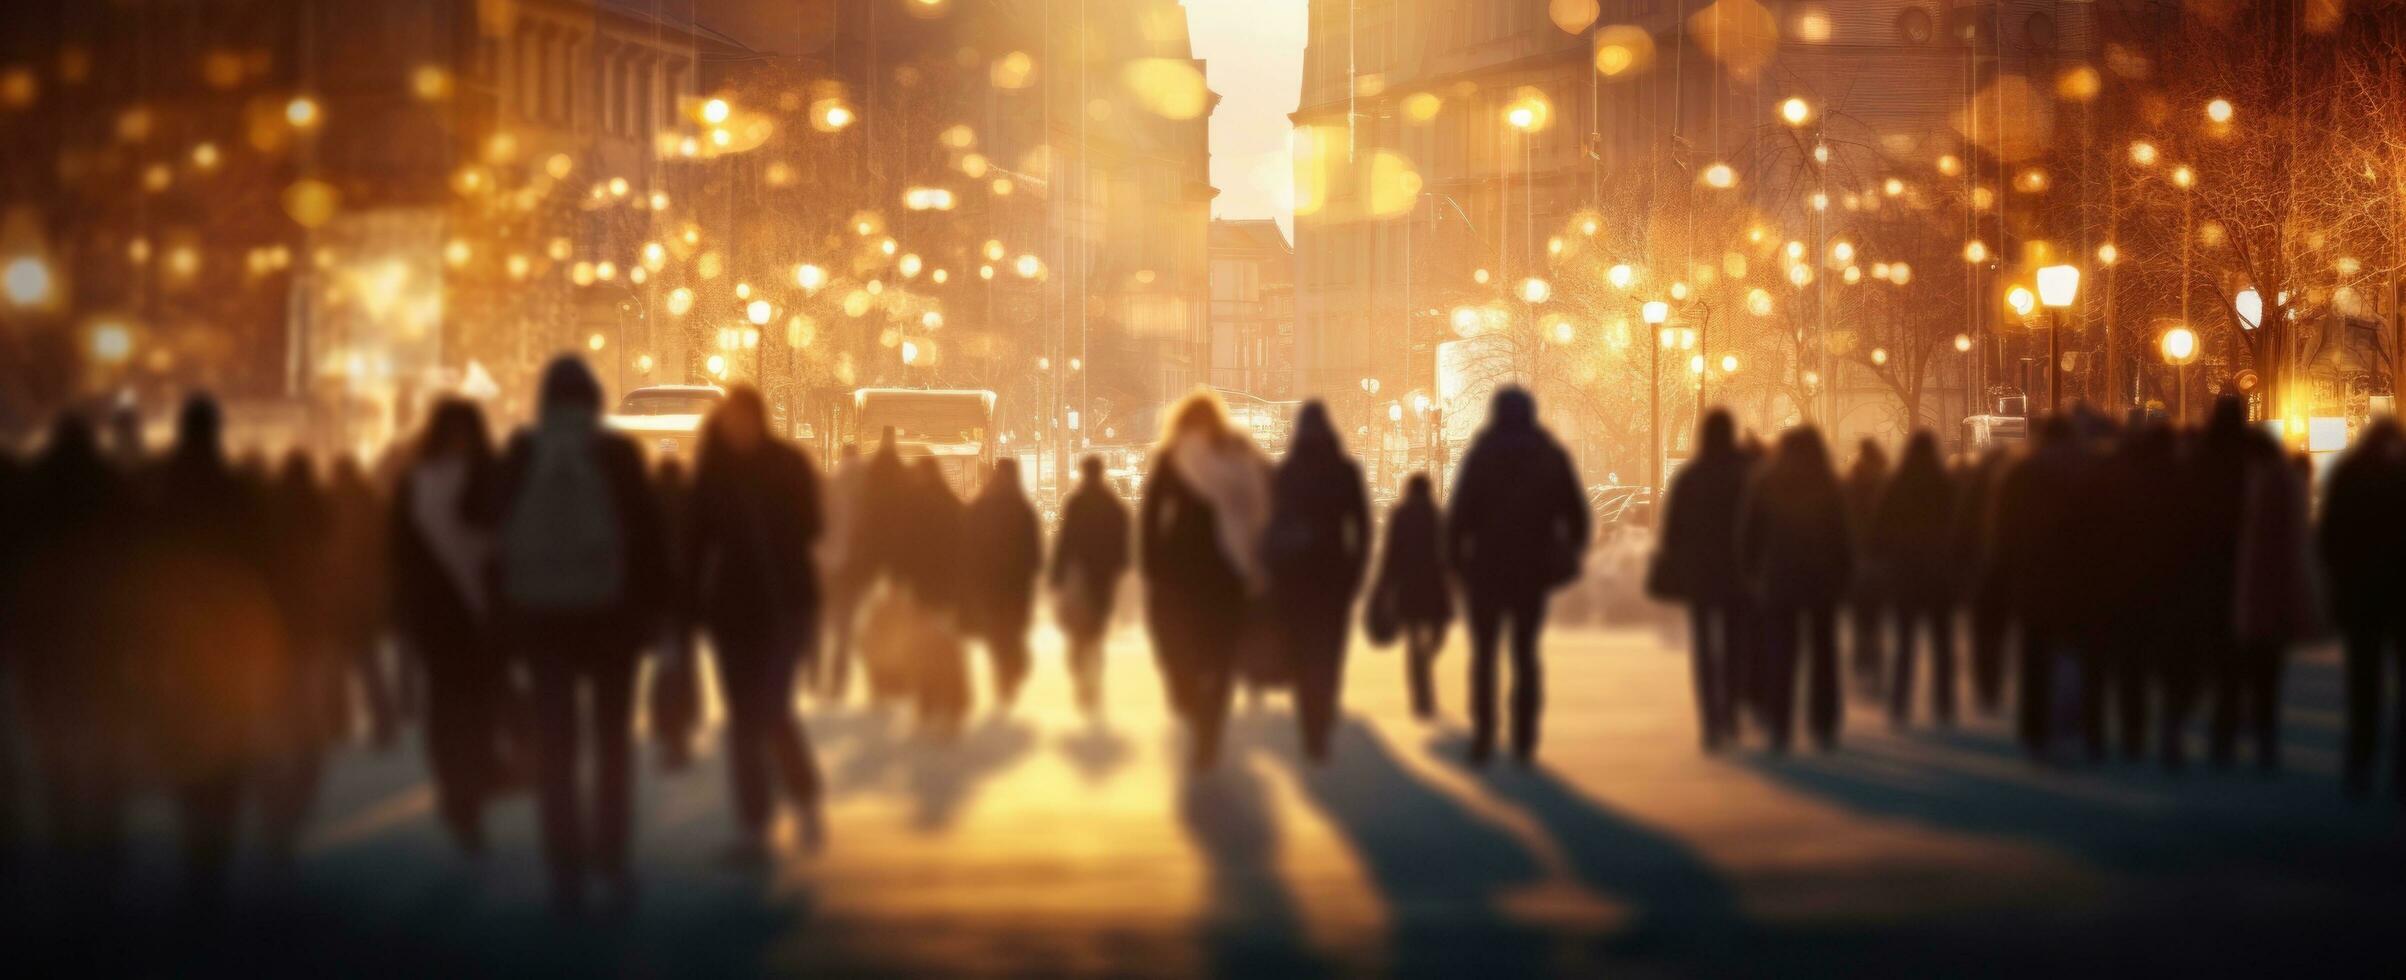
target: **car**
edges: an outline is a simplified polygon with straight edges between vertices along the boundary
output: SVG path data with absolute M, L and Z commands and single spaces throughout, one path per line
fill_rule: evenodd
M 616 410 L 605 417 L 605 425 L 635 439 L 651 458 L 689 458 L 697 451 L 701 427 L 705 419 L 726 397 L 724 389 L 711 385 L 659 385 L 634 389 L 623 396 Z
M 1587 488 L 1587 499 L 1592 517 L 1592 535 L 1595 543 L 1602 544 L 1634 528 L 1651 528 L 1653 512 L 1653 494 L 1651 488 L 1639 486 L 1597 485 Z

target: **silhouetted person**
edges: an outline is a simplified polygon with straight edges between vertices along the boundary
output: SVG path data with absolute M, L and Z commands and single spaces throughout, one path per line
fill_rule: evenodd
M 1077 704 L 1092 718 L 1101 709 L 1104 641 L 1110 627 L 1120 581 L 1130 564 L 1130 513 L 1108 483 L 1101 459 L 1089 456 L 1080 462 L 1080 484 L 1065 502 L 1047 576 L 1055 595 L 1055 618 L 1064 634 Z
M 1956 481 L 1957 498 L 1948 529 L 1956 567 L 1956 601 L 1964 612 L 1969 650 L 1969 667 L 1974 703 L 1983 714 L 1994 714 L 2002 705 L 2011 616 L 2001 577 L 1994 573 L 1994 545 L 1995 501 L 2013 457 L 1994 448 L 1962 467 Z
M 513 438 L 497 469 L 493 505 L 498 508 L 497 591 L 513 648 L 527 663 L 532 679 L 538 758 L 537 801 L 555 909 L 574 915 L 585 906 L 589 875 L 599 874 L 621 906 L 633 899 L 627 855 L 632 827 L 631 717 L 640 652 L 655 635 L 668 586 L 662 522 L 639 450 L 631 440 L 600 428 L 601 387 L 580 360 L 562 355 L 543 373 L 535 425 Z M 594 771 L 591 799 L 580 773 L 590 753 Z M 580 726 L 579 700 L 587 701 L 588 715 Z
M 1952 605 L 1960 560 L 1949 545 L 1955 507 L 1954 488 L 1940 457 L 1935 437 L 1923 430 L 1914 434 L 1873 515 L 1868 537 L 1871 556 L 1887 579 L 1895 631 L 1889 698 L 1891 720 L 1901 724 L 1909 718 L 1915 683 L 1917 633 L 1928 638 L 1932 713 L 1941 724 L 1950 724 L 1955 716 L 1956 682 Z
M 283 656 L 277 672 L 277 709 L 269 720 L 269 750 L 261 798 L 268 852 L 277 865 L 289 866 L 323 780 L 324 755 L 348 718 L 346 674 L 352 663 L 335 645 L 331 619 L 343 588 L 337 579 L 349 571 L 333 565 L 339 549 L 329 547 L 332 530 L 331 500 L 317 478 L 314 461 L 304 450 L 288 451 L 263 495 L 261 514 L 268 537 L 268 583 L 282 629 Z
M 142 706 L 157 758 L 175 795 L 179 816 L 187 904 L 204 915 L 218 908 L 225 896 L 245 785 L 255 772 L 269 720 L 288 708 L 282 683 L 289 661 L 269 569 L 271 536 L 259 511 L 259 484 L 246 480 L 229 465 L 222 445 L 221 415 L 214 399 L 196 394 L 181 408 L 174 447 L 157 470 L 156 501 L 145 524 L 143 574 L 136 588 L 144 622 L 139 675 L 147 680 Z
M 2178 644 L 2189 625 L 2179 622 L 2178 570 L 2184 548 L 2180 495 L 2185 484 L 2177 433 L 2168 425 L 2142 421 L 2127 432 L 2121 446 L 2103 464 L 2108 474 L 2091 505 L 2098 508 L 2103 592 L 2098 603 L 2102 661 L 2085 723 L 2099 739 L 2111 733 L 2125 759 L 2143 758 L 2154 712 L 2152 704 L 2167 657 L 2195 655 Z M 2109 733 L 2103 716 L 2109 708 L 2114 718 Z
M 960 636 L 964 508 L 934 457 L 922 457 L 906 467 L 904 501 L 894 565 L 903 587 L 912 599 L 914 614 L 905 635 L 909 668 L 917 712 L 926 731 L 940 738 L 956 737 L 962 730 L 975 700 L 966 651 Z
M 1039 520 L 1022 487 L 1016 460 L 997 460 L 988 481 L 966 508 L 963 527 L 964 579 L 962 593 L 965 627 L 984 644 L 991 660 L 996 694 L 1001 706 L 1013 705 L 1031 667 L 1028 632 L 1033 615 L 1034 594 L 1044 558 Z
M 1847 603 L 1851 649 L 1851 668 L 1858 684 L 1866 691 L 1877 693 L 1881 687 L 1885 665 L 1885 637 L 1881 628 L 1881 615 L 1887 603 L 1887 584 L 1875 574 L 1857 574 Z M 1886 453 L 1874 439 L 1863 439 L 1856 457 L 1846 475 L 1843 490 L 1852 541 L 1858 556 L 1868 556 L 1870 532 L 1873 518 L 1889 479 L 1889 463 Z
M 869 461 L 861 456 L 857 442 L 845 442 L 824 489 L 824 527 L 816 555 L 821 578 L 825 638 L 816 665 L 816 688 L 826 697 L 840 702 L 849 685 L 855 630 L 873 572 L 861 541 L 864 534 Z
M 488 573 L 494 547 L 492 529 L 477 522 L 478 495 L 490 490 L 495 462 L 490 437 L 479 408 L 464 399 L 447 399 L 436 406 L 395 489 L 389 512 L 391 606 L 396 635 L 426 678 L 425 744 L 438 818 L 459 849 L 474 857 L 485 850 L 483 812 L 514 768 L 522 771 L 531 747 L 507 720 L 513 700 L 508 665 L 494 630 L 494 604 Z
M 818 602 L 814 549 L 821 530 L 816 468 L 802 450 L 771 435 L 764 401 L 755 389 L 738 385 L 712 413 L 705 430 L 686 519 L 686 579 L 695 591 L 690 607 L 710 633 L 727 720 L 724 743 L 745 854 L 756 856 L 767 853 L 774 785 L 781 784 L 793 799 L 805 845 L 815 850 L 824 840 L 818 767 L 794 706 L 796 671 L 816 639 Z
M 2240 535 L 2245 518 L 2252 451 L 2244 405 L 2235 395 L 2218 397 L 2191 453 L 2184 488 L 2173 504 L 2182 508 L 2182 561 L 2173 568 L 2182 581 L 2173 598 L 2181 612 L 2177 622 L 2187 633 L 2163 662 L 2163 705 L 2160 752 L 2168 768 L 2184 766 L 2187 725 L 2203 696 L 2236 674 L 2240 657 L 2234 610 L 2239 583 Z
M 1215 764 L 1232 694 L 1237 642 L 1254 598 L 1266 584 L 1258 549 L 1268 512 L 1268 463 L 1249 438 L 1231 427 L 1218 400 L 1206 392 L 1196 392 L 1177 405 L 1164 438 L 1149 464 L 1139 521 L 1140 570 L 1146 585 L 1146 614 L 1156 656 L 1173 712 L 1192 731 L 1191 767 L 1200 770 Z
M 1682 601 L 1690 607 L 1693 677 L 1702 745 L 1712 752 L 1736 737 L 1738 692 L 1734 683 L 1745 614 L 1741 607 L 1745 590 L 1738 571 L 1735 530 L 1752 463 L 1737 450 L 1734 422 L 1724 409 L 1709 412 L 1700 426 L 1697 454 L 1681 468 L 1670 485 L 1658 549 L 1648 585 L 1658 598 Z
M 1403 497 L 1388 514 L 1386 534 L 1369 603 L 1386 611 L 1372 614 L 1391 616 L 1404 643 L 1410 701 L 1415 717 L 1426 720 L 1436 716 L 1436 701 L 1433 668 L 1454 614 L 1442 544 L 1442 520 L 1428 473 L 1419 472 L 1407 481 Z
M 2069 417 L 2057 414 L 2039 422 L 2033 451 L 2012 468 L 1998 490 L 1991 573 L 1998 576 L 2007 606 L 2020 630 L 2016 732 L 2028 754 L 2043 759 L 2053 748 L 2059 674 L 2076 664 L 2098 582 L 2086 560 L 2095 557 L 2092 543 L 2084 536 L 2095 524 L 2090 496 L 2091 464 Z
M 392 747 L 410 710 L 402 695 L 401 669 L 387 662 L 383 641 L 387 626 L 386 593 L 382 578 L 386 570 L 385 505 L 356 458 L 347 453 L 337 456 L 329 468 L 324 490 L 326 571 L 320 612 L 325 639 L 336 662 L 338 687 L 356 676 L 368 716 L 370 738 L 379 749 Z M 348 710 L 338 718 L 337 735 L 350 732 Z M 340 703 L 348 708 L 347 689 Z
M 119 880 L 129 779 L 130 726 L 138 720 L 124 690 L 133 651 L 119 601 L 134 503 L 125 475 L 103 458 L 90 425 L 79 416 L 62 415 L 53 425 L 40 455 L 11 493 L 0 603 L 4 607 L 9 679 L 14 680 L 44 834 L 40 840 L 59 872 L 49 894 L 78 903 L 105 902 Z M 13 855 L 21 843 L 12 835 L 5 846 Z
M 2212 732 L 2214 757 L 2218 763 L 2231 761 L 2235 742 L 2242 738 L 2251 745 L 2260 770 L 2277 771 L 2280 761 L 2281 682 L 2290 647 L 2320 634 L 2321 601 L 2315 581 L 2306 461 L 2288 454 L 2274 437 L 2257 429 L 2249 440 L 2248 490 L 2240 536 L 2239 566 L 2241 575 L 2236 596 L 2237 658 L 2219 691 Z
M 672 456 L 659 460 L 652 478 L 663 518 L 664 544 L 669 563 L 669 585 L 678 605 L 663 629 L 644 708 L 659 764 L 668 771 L 681 771 L 691 763 L 695 736 L 702 723 L 703 706 L 690 602 L 697 585 L 686 578 L 692 571 L 689 512 L 693 477 L 680 460 Z
M 1543 701 L 1543 673 L 1538 650 L 1549 593 L 1579 578 L 1592 519 L 1569 455 L 1537 424 L 1534 400 L 1524 389 L 1509 386 L 1495 393 L 1486 424 L 1464 456 L 1447 516 L 1445 550 L 1469 605 L 1472 648 L 1470 695 L 1473 734 L 1469 758 L 1482 765 L 1492 754 L 1496 737 L 1497 645 L 1508 628 L 1512 673 L 1510 742 L 1513 755 L 1524 764 L 1534 761 Z
M 1306 756 L 1316 761 L 1326 761 L 1336 718 L 1352 605 L 1367 566 L 1371 535 L 1365 487 L 1359 467 L 1347 457 L 1323 403 L 1308 401 L 1298 414 L 1288 452 L 1273 471 L 1271 513 L 1263 545 L 1264 562 L 1270 578 L 1271 596 L 1295 689 L 1295 702 Z
M 1784 752 L 1792 738 L 1798 671 L 1810 670 L 1807 704 L 1809 732 L 1822 749 L 1835 747 L 1841 721 L 1835 614 L 1853 573 L 1855 558 L 1843 498 L 1819 433 L 1810 427 L 1788 431 L 1750 484 L 1741 510 L 1737 534 L 1740 573 L 1753 589 L 1763 615 L 1764 649 L 1758 678 L 1772 749 Z
M 2395 607 L 2406 588 L 2406 507 L 2406 442 L 2395 419 L 2382 419 L 2364 429 L 2357 444 L 2333 467 L 2326 483 L 2318 541 L 2333 619 L 2344 640 L 2346 725 L 2342 778 L 2347 793 L 2360 799 L 2371 791 L 2389 678 L 2402 651 L 2400 627 L 2406 623 Z M 2393 791 L 2406 798 L 2406 709 L 2398 713 L 2391 751 Z

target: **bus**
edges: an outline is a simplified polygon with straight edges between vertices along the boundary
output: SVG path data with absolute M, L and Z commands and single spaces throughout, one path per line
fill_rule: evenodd
M 976 492 L 997 457 L 997 438 L 993 425 L 997 396 L 992 390 L 958 389 L 861 388 L 854 392 L 855 435 L 864 453 L 875 452 L 886 427 L 893 427 L 899 452 L 904 459 L 934 458 L 955 492 L 965 497 Z
M 604 418 L 606 426 L 634 438 L 651 457 L 691 457 L 697 452 L 701 428 L 705 419 L 725 398 L 725 390 L 712 385 L 658 385 L 633 389 L 625 394 L 616 410 Z

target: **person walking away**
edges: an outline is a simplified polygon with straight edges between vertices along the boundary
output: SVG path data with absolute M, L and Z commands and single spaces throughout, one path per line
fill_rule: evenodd
M 2343 637 L 2346 707 L 2342 783 L 2349 797 L 2360 800 L 2371 793 L 2389 677 L 2401 652 L 2399 613 L 2392 608 L 2406 588 L 2406 570 L 2401 570 L 2400 555 L 2406 555 L 2406 513 L 2397 505 L 2406 498 L 2406 441 L 2395 419 L 2381 419 L 2368 426 L 2331 472 L 2326 484 L 2317 539 L 2333 622 Z M 2391 750 L 2393 791 L 2406 800 L 2406 710 L 2399 711 Z
M 356 457 L 346 453 L 337 456 L 330 467 L 323 496 L 326 525 L 322 613 L 326 639 L 339 672 L 335 682 L 344 685 L 355 676 L 368 715 L 370 742 L 380 750 L 392 749 L 414 707 L 403 697 L 409 664 L 388 664 L 384 642 L 388 616 L 384 601 L 389 591 L 381 580 L 389 564 L 383 553 L 387 547 L 384 504 Z M 341 703 L 346 709 L 337 733 L 350 732 L 347 690 Z
M 1740 607 L 1744 590 L 1738 572 L 1734 530 L 1752 464 L 1738 451 L 1734 422 L 1724 409 L 1708 413 L 1699 428 L 1697 455 L 1680 469 L 1670 486 L 1654 563 L 1649 572 L 1649 591 L 1658 599 L 1684 602 L 1690 607 L 1692 669 L 1701 739 L 1705 752 L 1717 751 L 1737 736 L 1737 689 L 1734 682 L 1745 613 Z
M 2209 700 L 2219 706 L 2241 660 L 2234 611 L 2240 578 L 2240 539 L 2246 516 L 2251 454 L 2244 402 L 2235 396 L 2218 397 L 2189 457 L 2183 490 L 2171 499 L 2183 511 L 2179 522 L 2185 543 L 2177 569 L 2183 580 L 2176 599 L 2181 611 L 2178 621 L 2186 633 L 2163 662 L 2163 708 L 2159 754 L 2167 768 L 2177 770 L 2186 766 L 2186 731 L 2193 712 Z M 2220 741 L 2235 746 L 2236 717 L 2232 717 L 2233 738 Z M 2231 761 L 2226 755 L 2214 760 L 2223 765 Z
M 1434 497 L 1432 481 L 1426 472 L 1417 472 L 1407 482 L 1402 500 L 1389 512 L 1385 539 L 1369 602 L 1371 618 L 1388 617 L 1403 638 L 1407 672 L 1407 684 L 1414 716 L 1426 722 L 1437 715 L 1433 668 L 1454 614 L 1442 546 L 1442 519 Z
M 1295 690 L 1295 703 L 1306 757 L 1325 763 L 1335 725 L 1353 602 L 1366 570 L 1371 534 L 1363 475 L 1346 454 L 1322 402 L 1308 401 L 1298 415 L 1288 453 L 1273 471 L 1271 509 L 1263 546 L 1271 597 Z
M 1269 508 L 1268 462 L 1250 440 L 1231 426 L 1218 399 L 1207 391 L 1196 391 L 1174 408 L 1166 434 L 1149 462 L 1139 516 L 1140 573 L 1145 583 L 1147 625 L 1173 713 L 1190 728 L 1190 767 L 1200 772 L 1215 765 L 1233 690 L 1236 645 L 1256 596 L 1267 586 L 1258 551 Z
M 1974 704 L 1986 716 L 2001 710 L 2011 620 L 1999 576 L 1994 573 L 1994 540 L 1995 504 L 2005 474 L 2011 470 L 2012 458 L 2004 450 L 1992 448 L 1975 461 L 1965 464 L 1956 482 L 1959 492 L 1948 530 L 1957 570 L 1955 600 L 1964 613 L 1969 641 L 1969 668 Z
M 1508 632 L 1513 681 L 1510 703 L 1510 747 L 1515 758 L 1525 765 L 1535 761 L 1544 693 L 1539 647 L 1549 593 L 1577 580 L 1592 529 L 1583 490 L 1567 452 L 1537 423 L 1534 399 L 1520 387 L 1505 387 L 1492 398 L 1487 422 L 1464 457 L 1448 515 L 1444 548 L 1469 605 L 1472 646 L 1470 689 L 1473 736 L 1469 752 L 1472 763 L 1484 765 L 1493 753 L 1497 729 L 1496 696 L 1499 640 Z
M 2047 759 L 2054 749 L 2060 677 L 2072 667 L 2087 625 L 2081 613 L 2093 600 L 2091 591 L 2099 587 L 2082 562 L 2094 555 L 2083 534 L 2092 528 L 2085 512 L 2090 463 L 2069 418 L 2058 414 L 2039 423 L 2035 449 L 2008 473 L 1998 492 L 1993 573 L 1999 576 L 2008 610 L 2022 631 L 2016 685 L 2016 731 L 2024 749 L 2033 759 Z
M 2165 423 L 2141 421 L 2131 427 L 2117 451 L 2104 463 L 2112 472 L 2096 504 L 2103 514 L 2104 593 L 2101 599 L 2108 656 L 2088 723 L 2100 739 L 2111 733 L 2126 760 L 2144 758 L 2154 711 L 2152 701 L 2168 657 L 2193 655 L 2175 644 L 2188 625 L 2177 621 L 2181 534 L 2178 499 L 2183 483 L 2177 433 Z M 2114 716 L 2109 734 L 2102 715 L 2109 706 Z
M 633 698 L 641 650 L 656 635 L 667 589 L 662 521 L 636 444 L 600 426 L 601 388 L 580 359 L 561 355 L 542 375 L 536 424 L 514 437 L 498 466 L 492 500 L 497 530 L 496 589 L 513 650 L 527 664 L 532 680 L 538 754 L 537 801 L 555 911 L 581 914 L 591 877 L 598 874 L 616 908 L 632 905 L 634 884 L 626 861 L 633 820 L 631 754 Z M 589 802 L 580 771 L 589 753 L 593 758 L 593 794 Z M 589 714 L 580 727 L 579 701 L 588 702 Z
M 846 442 L 839 451 L 839 459 L 824 490 L 825 532 L 821 535 L 816 557 L 823 589 L 825 632 L 821 654 L 816 658 L 815 688 L 830 701 L 842 702 L 849 685 L 855 629 L 871 572 L 862 544 L 864 507 L 869 462 L 860 455 L 858 442 Z
M 1858 687 L 1869 694 L 1879 694 L 1886 666 L 1885 635 L 1881 627 L 1882 612 L 1890 605 L 1887 593 L 1890 584 L 1876 564 L 1876 556 L 1868 546 L 1874 515 L 1888 483 L 1890 467 L 1886 453 L 1876 440 L 1865 438 L 1847 475 L 1843 489 L 1850 534 L 1861 566 L 1857 570 L 1847 602 L 1852 672 Z
M 333 533 L 332 502 L 317 478 L 314 460 L 303 449 L 289 451 L 264 493 L 262 513 L 267 533 L 269 588 L 277 613 L 285 654 L 278 672 L 278 710 L 271 721 L 269 766 L 261 796 L 268 853 L 279 873 L 290 874 L 302 833 L 323 780 L 324 755 L 348 723 L 346 672 L 353 665 L 336 647 L 331 620 L 341 599 L 334 561 L 341 549 L 328 547 Z
M 1750 483 L 1740 509 L 1736 538 L 1739 570 L 1763 613 L 1764 649 L 1759 678 L 1771 749 L 1785 753 L 1793 736 L 1798 671 L 1810 670 L 1806 723 L 1817 746 L 1826 751 L 1836 746 L 1842 721 L 1835 617 L 1855 567 L 1854 543 L 1847 521 L 1844 498 L 1818 431 L 1807 426 L 1784 433 L 1772 457 Z
M 668 559 L 670 593 L 677 605 L 663 624 L 644 707 L 658 762 L 665 771 L 680 772 L 692 762 L 694 738 L 704 718 L 694 631 L 690 627 L 692 610 L 686 607 L 695 586 L 683 577 L 690 567 L 689 527 L 685 518 L 690 508 L 692 477 L 677 457 L 662 458 L 654 468 L 653 483 L 663 521 L 664 545 Z
M 1931 433 L 1919 430 L 1910 439 L 1902 459 L 1873 514 L 1868 538 L 1873 560 L 1886 574 L 1895 630 L 1889 691 L 1890 722 L 1900 726 L 1909 720 L 1914 689 L 1917 635 L 1927 633 L 1929 652 L 1932 714 L 1942 726 L 1953 723 L 1956 704 L 1956 664 L 1950 599 L 1957 558 L 1948 547 L 1955 492 Z
M 2239 554 L 2240 577 L 2236 604 L 2239 656 L 2215 715 L 2213 751 L 2217 763 L 2228 763 L 2239 737 L 2251 743 L 2259 770 L 2268 774 L 2280 769 L 2281 682 L 2291 647 L 2321 636 L 2319 585 L 2312 556 L 2307 461 L 2287 453 L 2275 438 L 2258 430 L 2249 439 L 2250 463 Z
M 794 802 L 804 845 L 815 852 L 824 842 L 819 769 L 794 706 L 796 673 L 816 639 L 819 594 L 814 560 L 821 529 L 816 467 L 802 450 L 771 434 L 765 404 L 755 389 L 738 385 L 712 414 L 704 436 L 686 518 L 686 580 L 695 591 L 690 606 L 710 636 L 727 719 L 725 746 L 741 835 L 738 853 L 755 858 L 767 855 L 773 812 L 772 786 L 780 783 Z
M 1065 503 L 1046 579 L 1054 595 L 1055 619 L 1064 635 L 1076 702 L 1088 718 L 1099 718 L 1103 702 L 1103 652 L 1121 579 L 1129 567 L 1130 516 L 1128 509 L 1108 484 L 1101 458 L 1090 456 L 1080 460 L 1080 484 Z
M 965 628 L 982 642 L 991 658 L 993 682 L 999 708 L 1013 705 L 1031 667 L 1028 633 L 1032 619 L 1036 581 L 1042 569 L 1043 553 L 1039 520 L 1022 487 L 1016 460 L 997 460 L 986 484 L 966 508 L 963 527 L 964 577 L 962 592 Z
M 436 405 L 395 489 L 388 516 L 390 601 L 396 635 L 426 678 L 424 741 L 438 817 L 456 847 L 472 858 L 485 849 L 483 813 L 530 748 L 522 741 L 512 741 L 504 717 L 511 700 L 509 671 L 493 631 L 493 602 L 486 573 L 495 546 L 490 528 L 474 523 L 479 494 L 490 488 L 495 464 L 486 422 L 473 402 L 451 397 Z

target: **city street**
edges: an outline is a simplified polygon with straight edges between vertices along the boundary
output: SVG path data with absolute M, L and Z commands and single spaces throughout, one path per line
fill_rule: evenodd
M 849 708 L 807 712 L 834 790 L 827 852 L 748 872 L 718 857 L 733 836 L 716 752 L 678 776 L 644 763 L 637 850 L 642 906 L 629 920 L 558 924 L 545 913 L 530 804 L 518 798 L 497 810 L 494 854 L 479 868 L 457 858 L 437 828 L 416 749 L 384 755 L 349 747 L 335 767 L 296 882 L 278 889 L 247 867 L 242 911 L 206 949 L 165 941 L 74 949 L 156 967 L 433 973 L 574 971 L 621 975 L 789 973 L 1506 974 L 1539 970 L 1677 975 L 1880 973 L 1929 976 L 2127 968 L 2153 975 L 2299 971 L 2330 977 L 2394 969 L 2406 839 L 2395 804 L 2346 805 L 2335 786 L 2339 679 L 2328 651 L 2301 657 L 2290 673 L 2287 774 L 2164 774 L 2131 764 L 2048 772 L 2022 760 L 1990 719 L 1956 732 L 1889 730 L 1883 717 L 1858 703 L 1839 753 L 1775 760 L 1752 748 L 1712 759 L 1697 751 L 1683 654 L 1650 631 L 1558 631 L 1550 650 L 1550 709 L 1540 767 L 1477 772 L 1462 765 L 1461 649 L 1442 661 L 1444 721 L 1424 726 L 1408 718 L 1397 651 L 1356 651 L 1336 761 L 1324 770 L 1304 764 L 1283 698 L 1239 713 L 1221 770 L 1186 778 L 1140 634 L 1123 630 L 1112 651 L 1108 725 L 1078 721 L 1049 630 L 1026 701 L 1011 716 L 978 719 L 957 745 L 926 744 L 901 716 Z M 149 802 L 139 816 L 141 891 L 154 897 L 169 890 L 173 855 L 165 808 Z

